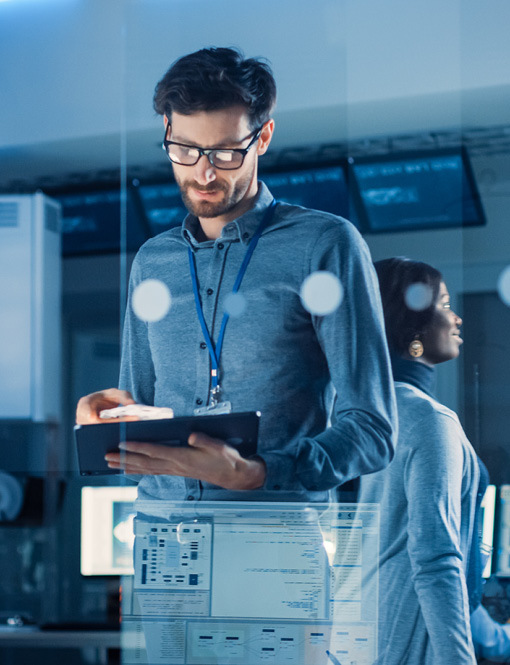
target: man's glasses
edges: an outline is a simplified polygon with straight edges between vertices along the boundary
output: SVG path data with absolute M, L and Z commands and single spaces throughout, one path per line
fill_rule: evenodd
M 181 165 L 194 166 L 204 154 L 212 166 L 219 169 L 226 170 L 234 170 L 240 168 L 243 164 L 245 158 L 250 149 L 256 142 L 260 136 L 263 126 L 255 130 L 239 142 L 242 142 L 252 137 L 250 142 L 245 149 L 231 149 L 217 148 L 205 149 L 195 146 L 178 143 L 167 139 L 171 125 L 169 123 L 166 128 L 164 140 L 162 146 L 171 162 Z

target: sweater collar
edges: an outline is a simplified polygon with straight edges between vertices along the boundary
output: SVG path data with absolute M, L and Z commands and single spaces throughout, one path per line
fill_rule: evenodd
M 406 359 L 392 352 L 391 355 L 391 361 L 394 380 L 411 384 L 424 392 L 429 396 L 435 398 L 432 390 L 435 378 L 435 372 L 434 368 L 423 363 Z

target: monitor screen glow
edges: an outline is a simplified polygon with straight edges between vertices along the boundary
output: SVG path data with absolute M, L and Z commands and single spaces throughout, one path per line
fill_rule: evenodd
M 419 153 L 399 153 L 371 158 L 350 159 L 350 166 L 355 195 L 360 206 L 364 228 L 370 232 L 395 232 L 406 230 L 472 226 L 484 224 L 485 220 L 475 182 L 467 156 L 460 148 Z
M 187 210 L 182 200 L 178 184 L 169 182 L 170 183 L 159 183 L 142 185 L 136 190 L 140 198 L 141 204 L 151 231 L 152 235 L 156 235 L 173 227 L 180 226 L 187 214 Z
M 482 551 L 482 555 L 485 560 L 485 565 L 482 574 L 484 578 L 490 578 L 492 567 L 492 550 L 494 543 L 495 509 L 496 507 L 496 485 L 489 485 L 484 495 L 481 505 L 481 529 L 482 541 L 481 545 Z
M 136 251 L 147 238 L 146 234 L 129 191 L 124 192 L 119 188 L 107 190 L 95 190 L 83 192 L 72 192 L 54 197 L 62 204 L 62 250 L 64 256 L 68 256 L 112 252 L 119 252 L 123 247 L 130 251 Z
M 347 185 L 346 172 L 343 166 L 318 166 L 311 168 L 299 170 L 289 170 L 273 173 L 260 173 L 260 178 L 267 186 L 276 199 L 280 201 L 313 209 L 320 210 L 344 217 L 357 225 L 350 200 Z
M 498 525 L 497 532 L 497 542 L 498 546 L 497 557 L 497 565 L 496 574 L 501 577 L 510 577 L 510 484 L 505 484 L 500 486 L 499 493 L 499 500 L 500 500 Z
M 133 530 L 133 521 L 135 513 L 133 506 L 137 493 L 137 487 L 131 486 L 83 487 L 81 495 L 81 526 L 80 571 L 83 576 L 133 575 L 133 570 L 132 552 L 134 539 Z

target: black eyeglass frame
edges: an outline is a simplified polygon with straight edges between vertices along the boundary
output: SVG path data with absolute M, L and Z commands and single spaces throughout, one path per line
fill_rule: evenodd
M 237 170 L 243 166 L 246 155 L 256 142 L 260 136 L 264 125 L 250 133 L 250 134 L 238 142 L 242 142 L 253 136 L 246 148 L 216 148 L 204 149 L 194 145 L 190 145 L 176 142 L 167 139 L 168 132 L 171 126 L 168 122 L 165 131 L 164 139 L 162 146 L 170 162 L 183 166 L 195 166 L 203 155 L 206 156 L 211 166 L 220 170 Z M 175 145 L 196 150 L 198 151 L 198 157 L 192 164 L 185 164 L 172 160 L 169 154 L 169 145 Z M 233 152 L 241 154 L 242 160 L 239 165 L 232 168 L 219 166 L 212 161 L 211 154 L 217 152 Z

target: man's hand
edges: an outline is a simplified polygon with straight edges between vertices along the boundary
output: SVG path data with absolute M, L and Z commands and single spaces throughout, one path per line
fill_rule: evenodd
M 110 453 L 105 456 L 110 468 L 122 469 L 128 474 L 155 475 L 172 475 L 192 478 L 210 483 L 231 490 L 249 490 L 261 487 L 265 483 L 266 471 L 264 462 L 259 459 L 248 460 L 241 457 L 237 450 L 220 440 L 212 438 L 202 433 L 192 433 L 188 439 L 189 447 L 172 447 L 155 444 L 132 442 L 121 443 L 119 447 L 126 452 L 118 453 Z
M 78 403 L 76 414 L 76 424 L 87 424 L 104 423 L 105 421 L 99 417 L 100 412 L 105 409 L 114 408 L 120 404 L 124 405 L 135 404 L 133 397 L 129 392 L 113 388 L 102 391 L 95 392 L 81 398 Z M 138 420 L 138 418 L 132 417 L 127 417 L 120 420 Z

